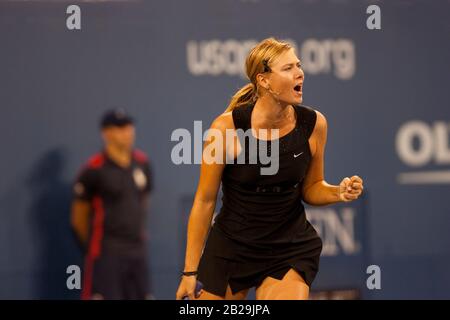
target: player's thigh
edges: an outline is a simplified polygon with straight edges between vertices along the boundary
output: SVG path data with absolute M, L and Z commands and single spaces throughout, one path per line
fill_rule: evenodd
M 299 273 L 293 269 L 291 269 L 284 275 L 283 279 L 279 280 L 275 279 L 271 277 L 267 277 L 256 290 L 256 300 L 304 300 L 308 299 L 309 295 L 309 287 Z
M 224 297 L 216 295 L 205 290 L 202 290 L 200 295 L 199 296 L 196 300 L 245 300 L 247 296 L 249 289 L 242 290 L 234 294 L 232 292 L 230 286 L 227 286 L 227 288 L 226 293 Z

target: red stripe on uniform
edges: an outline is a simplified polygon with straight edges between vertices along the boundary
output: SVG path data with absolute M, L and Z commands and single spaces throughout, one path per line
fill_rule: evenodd
M 88 160 L 87 165 L 88 168 L 97 169 L 102 167 L 105 161 L 105 157 L 103 153 L 97 153 Z
M 148 158 L 146 154 L 142 151 L 138 149 L 134 149 L 133 154 L 132 152 L 133 157 L 137 162 L 144 163 L 148 162 Z
M 97 196 L 93 198 L 93 207 L 94 215 L 92 233 L 90 241 L 88 254 L 85 261 L 85 274 L 83 282 L 83 289 L 81 297 L 83 300 L 87 300 L 91 298 L 92 290 L 92 283 L 94 262 L 96 258 L 100 256 L 101 252 L 101 244 L 103 236 L 104 216 L 104 211 L 103 202 L 101 198 Z

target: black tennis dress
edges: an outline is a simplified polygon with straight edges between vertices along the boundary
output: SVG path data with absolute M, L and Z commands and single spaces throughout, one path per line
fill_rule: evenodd
M 245 289 L 257 286 L 268 276 L 281 280 L 290 268 L 294 268 L 310 287 L 318 270 L 320 253 L 322 249 L 322 241 L 313 227 L 306 219 L 301 190 L 304 178 L 311 160 L 311 153 L 308 140 L 316 124 L 316 113 L 312 108 L 304 106 L 294 106 L 296 113 L 296 126 L 292 131 L 278 139 L 279 145 L 279 169 L 275 175 L 262 175 L 260 169 L 271 165 L 248 160 L 254 156 L 248 138 L 239 137 L 247 161 L 243 163 L 227 163 L 222 174 L 222 207 L 209 233 L 198 268 L 198 279 L 203 285 L 204 290 L 219 296 L 225 296 L 227 285 L 231 288 L 233 294 Z M 251 115 L 255 104 L 235 108 L 232 112 L 235 128 L 246 130 L 251 129 Z M 252 135 L 248 136 L 255 141 L 265 143 L 270 153 L 270 141 L 260 141 Z

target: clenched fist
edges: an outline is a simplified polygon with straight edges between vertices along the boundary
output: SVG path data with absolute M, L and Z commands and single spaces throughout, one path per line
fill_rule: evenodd
M 345 202 L 349 202 L 358 199 L 358 198 L 362 193 L 364 187 L 363 186 L 363 181 L 360 177 L 355 175 L 350 178 L 346 177 L 342 180 L 339 186 L 339 197 L 341 201 Z

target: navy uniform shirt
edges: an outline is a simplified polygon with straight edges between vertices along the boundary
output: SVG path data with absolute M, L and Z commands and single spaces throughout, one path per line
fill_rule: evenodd
M 103 253 L 122 254 L 141 254 L 145 252 L 146 229 L 145 222 L 147 206 L 147 197 L 152 188 L 152 181 L 151 172 L 148 160 L 145 154 L 138 150 L 133 150 L 131 163 L 128 168 L 123 168 L 110 159 L 105 152 L 94 155 L 83 168 L 74 185 L 74 194 L 76 199 L 89 201 L 92 205 L 88 254 L 92 257 L 96 257 Z

